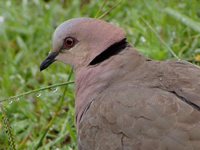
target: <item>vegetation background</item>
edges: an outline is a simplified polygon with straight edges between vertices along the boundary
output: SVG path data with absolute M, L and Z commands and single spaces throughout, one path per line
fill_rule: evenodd
M 58 149 L 72 150 L 77 149 L 76 140 L 76 132 L 74 122 L 74 84 L 69 84 L 64 86 L 60 84 L 69 81 L 73 81 L 73 75 L 70 77 L 71 67 L 60 63 L 56 63 L 43 72 L 38 71 L 40 64 L 47 55 L 51 47 L 51 37 L 55 27 L 65 20 L 76 17 L 102 17 L 106 20 L 122 27 L 126 30 L 128 37 L 128 41 L 144 54 L 148 57 L 159 60 L 170 59 L 177 59 L 176 57 L 195 63 L 200 61 L 200 0 L 121 0 L 119 4 L 117 0 L 18 0 L 0 0 L 0 102 L 0 150 L 11 149 L 51 149 L 60 150 Z M 47 86 L 58 84 L 52 87 Z M 44 90 L 40 88 L 46 87 Z M 22 93 L 31 91 L 25 94 Z M 22 96 L 15 96 L 20 94 Z

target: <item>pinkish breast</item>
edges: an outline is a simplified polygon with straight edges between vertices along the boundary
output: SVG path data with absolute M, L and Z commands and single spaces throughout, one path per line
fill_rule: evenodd
M 101 63 L 95 66 L 91 66 L 81 67 L 75 69 L 76 79 L 76 103 L 75 101 L 76 109 L 76 118 L 77 128 L 85 109 L 90 103 L 98 96 L 100 95 L 102 91 L 108 88 L 121 80 L 126 76 L 128 72 L 133 71 L 140 64 L 142 64 L 139 62 L 144 62 L 144 58 L 137 52 L 132 49 L 127 48 L 127 49 L 123 51 L 118 55 L 116 55 Z
M 95 67 L 91 67 L 81 68 L 77 70 L 76 71 L 76 103 L 75 101 L 76 109 L 76 121 L 78 127 L 79 122 L 81 119 L 81 117 L 87 107 L 105 88 L 108 85 L 111 78 L 113 76 L 112 71 L 108 71 L 108 68 L 109 67 L 100 65 L 101 66 Z

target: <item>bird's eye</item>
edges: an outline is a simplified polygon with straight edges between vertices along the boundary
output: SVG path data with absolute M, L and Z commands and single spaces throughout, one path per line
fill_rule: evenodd
M 68 38 L 65 38 L 63 45 L 64 50 L 65 49 L 69 49 L 73 47 L 76 43 L 76 40 L 75 39 L 71 37 L 66 37 Z

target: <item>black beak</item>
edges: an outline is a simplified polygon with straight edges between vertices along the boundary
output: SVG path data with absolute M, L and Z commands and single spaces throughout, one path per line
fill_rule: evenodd
M 49 66 L 54 62 L 56 57 L 59 53 L 60 52 L 53 52 L 51 53 L 50 53 L 46 59 L 41 63 L 40 67 L 40 71 L 44 70 L 45 69 Z

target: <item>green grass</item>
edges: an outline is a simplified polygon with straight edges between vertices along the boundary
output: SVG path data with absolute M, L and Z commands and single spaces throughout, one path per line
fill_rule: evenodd
M 4 22 L 0 24 L 0 96 L 0 100 L 12 96 L 51 85 L 59 83 L 67 82 L 71 69 L 70 67 L 60 63 L 55 63 L 48 69 L 43 72 L 39 72 L 39 65 L 46 56 L 51 48 L 51 37 L 55 27 L 65 20 L 75 17 L 81 17 L 86 16 L 91 17 L 100 16 L 116 5 L 116 1 L 109 0 L 100 2 L 96 0 L 46 0 L 47 2 L 40 0 L 9 0 L 5 1 L 0 1 L 0 16 L 4 18 Z M 167 1 L 161 0 L 139 0 L 127 1 L 123 0 L 120 4 L 105 15 L 103 19 L 114 23 L 124 28 L 127 31 L 128 41 L 148 57 L 159 60 L 171 59 L 175 59 L 170 51 L 170 48 L 179 58 L 198 63 L 199 59 L 194 59 L 200 54 L 200 36 L 199 27 L 200 17 L 199 0 L 189 0 L 171 0 Z M 10 137 L 17 149 L 64 149 L 68 150 L 77 149 L 76 140 L 76 132 L 74 122 L 74 84 L 41 91 L 10 100 L 5 101 L 0 104 L 4 109 L 0 114 L 0 149 L 9 149 Z M 6 131 L 6 125 L 10 126 L 10 132 L 14 136 L 9 136 Z M 73 75 L 70 81 L 73 81 Z M 7 119 L 5 124 L 5 116 Z

